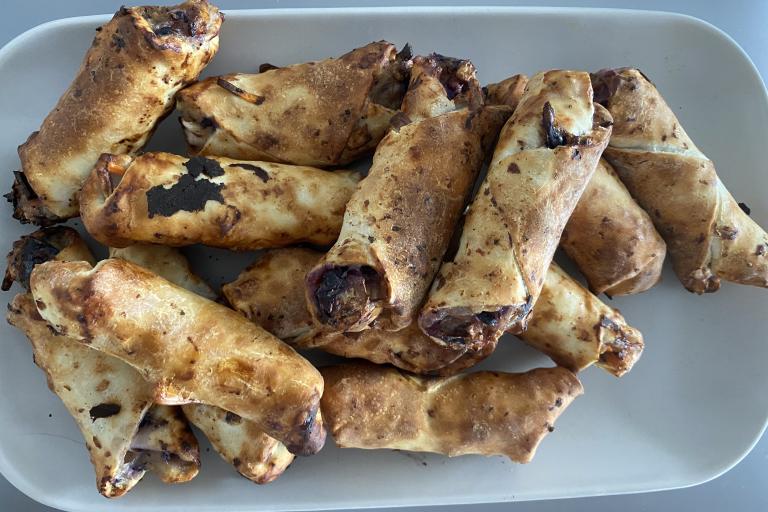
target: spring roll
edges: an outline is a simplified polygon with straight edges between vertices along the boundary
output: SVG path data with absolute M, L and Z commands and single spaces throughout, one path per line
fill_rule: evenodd
M 186 404 L 181 406 L 187 418 L 202 431 L 222 458 L 232 464 L 241 475 L 259 484 L 271 483 L 284 472 L 294 457 L 282 443 L 262 432 L 256 424 L 221 408 L 200 404 Z M 123 249 L 110 249 L 110 256 L 124 259 L 137 264 L 182 287 L 204 297 L 214 300 L 217 296 L 210 286 L 192 272 L 188 260 L 176 249 L 163 246 L 147 244 L 127 247 Z
M 162 481 L 169 483 L 185 482 L 196 476 L 200 465 L 197 441 L 184 421 L 167 406 L 153 405 L 153 387 L 146 383 L 137 371 L 121 361 L 89 348 L 68 337 L 54 334 L 38 312 L 31 294 L 19 293 L 9 305 L 7 320 L 26 335 L 32 345 L 35 363 L 46 373 L 49 388 L 60 397 L 81 431 L 96 473 L 97 489 L 106 497 L 118 497 L 132 489 L 148 470 L 155 472 Z M 30 273 L 35 264 L 50 260 L 93 262 L 93 257 L 77 233 L 70 228 L 59 227 L 39 230 L 17 241 L 10 254 L 6 280 L 8 287 L 15 280 L 28 289 Z
M 407 81 L 410 62 L 410 51 L 407 47 L 399 54 L 392 43 L 379 41 L 354 50 L 340 57 L 279 68 L 272 67 L 258 74 L 233 74 L 208 78 L 183 90 L 178 96 L 177 105 L 188 146 L 192 154 L 228 156 L 232 158 L 320 166 L 344 165 L 373 151 L 385 133 L 390 120 L 400 106 Z
M 218 50 L 218 36 L 223 17 L 216 7 L 203 0 L 189 0 L 179 5 L 167 7 L 122 7 L 108 23 L 99 28 L 74 80 L 41 125 L 18 150 L 22 169 L 16 176 L 11 193 L 6 196 L 14 204 L 14 217 L 21 221 L 47 225 L 79 214 L 77 194 L 101 153 L 133 154 L 144 145 L 160 120 L 171 110 L 176 92 L 196 78 Z
M 260 162 L 242 162 L 224 158 L 184 157 L 166 153 L 146 153 L 135 157 L 124 155 L 103 155 L 84 184 L 80 197 L 83 223 L 90 234 L 100 242 L 113 247 L 123 247 L 136 243 L 154 243 L 173 246 L 183 246 L 197 243 L 236 250 L 248 250 L 286 245 L 301 242 L 328 245 L 335 241 L 340 231 L 345 207 L 359 179 L 359 174 L 349 171 L 330 172 L 312 168 Z M 113 179 L 119 179 L 117 186 L 113 185 Z
M 322 411 L 336 444 L 341 448 L 390 449 L 440 453 L 451 457 L 468 454 L 504 455 L 514 462 L 527 463 L 532 459 L 541 440 L 554 429 L 555 421 L 576 396 L 583 394 L 582 386 L 574 374 L 563 368 L 541 368 L 518 374 L 495 372 L 479 372 L 444 378 L 420 377 L 403 373 L 395 369 L 365 364 L 350 364 L 323 368 L 322 372 L 327 384 L 322 400 Z
M 632 195 L 649 214 L 668 246 L 674 269 L 686 289 L 699 294 L 718 290 L 722 280 L 768 288 L 768 234 L 749 217 L 728 191 L 718 177 L 713 163 L 696 147 L 654 85 L 638 69 L 601 70 L 592 77 L 597 99 L 609 109 L 617 123 L 605 154 Z
M 374 328 L 358 332 L 335 333 L 316 328 L 313 323 L 304 296 L 304 276 L 323 258 L 323 253 L 306 248 L 287 248 L 268 251 L 240 274 L 236 280 L 223 286 L 222 291 L 231 306 L 252 321 L 296 348 L 305 349 L 319 349 L 329 353 L 349 358 L 361 358 L 380 364 L 388 363 L 411 372 L 425 374 L 452 374 L 475 364 L 489 355 L 491 351 L 480 353 L 452 347 L 440 347 L 433 343 L 413 324 L 398 331 L 390 331 Z
M 604 293 L 610 296 L 629 295 L 647 290 L 659 281 L 666 250 L 664 241 L 655 229 L 649 216 L 634 200 L 619 179 L 612 167 L 602 158 L 564 228 L 560 241 L 561 246 L 586 278 L 592 291 L 597 294 Z M 501 82 L 486 86 L 486 103 L 504 105 L 513 109 L 518 105 L 528 79 L 523 75 L 516 75 Z
M 273 481 L 283 473 L 295 458 L 282 443 L 264 433 L 256 424 L 237 415 L 219 408 L 200 404 L 187 404 L 181 406 L 189 421 L 204 432 L 214 448 L 222 458 L 234 466 L 241 475 L 258 484 L 265 484 Z
M 521 332 L 525 329 L 528 317 L 544 283 L 546 273 L 566 222 L 593 173 L 610 133 L 611 117 L 603 107 L 592 103 L 592 90 L 588 73 L 557 70 L 539 73 L 530 80 L 514 113 L 502 130 L 487 176 L 469 209 L 457 253 L 453 260 L 443 264 L 419 317 L 421 329 L 438 344 L 481 345 L 498 339 L 504 331 Z
M 360 184 L 348 203 L 341 232 L 335 245 L 307 276 L 307 298 L 313 318 L 331 332 L 361 331 L 372 326 L 388 330 L 404 329 L 414 319 L 442 259 L 483 161 L 483 141 L 500 127 L 506 117 L 503 111 L 475 107 L 482 98 L 471 62 L 434 55 L 415 58 L 408 92 L 403 102 L 403 110 L 391 131 L 377 148 L 369 174 Z
M 629 325 L 617 309 L 609 307 L 565 273 L 558 265 L 552 263 L 547 274 L 540 296 L 532 313 L 526 331 L 518 335 L 524 342 L 546 354 L 557 364 L 575 372 L 581 371 L 594 363 L 615 376 L 620 377 L 630 370 L 642 354 L 644 343 L 641 332 Z
M 314 453 L 322 447 L 325 429 L 315 420 L 323 385 L 319 372 L 290 347 L 230 309 L 183 289 L 136 265 L 120 259 L 100 261 L 94 268 L 85 262 L 47 262 L 35 267 L 30 278 L 31 288 L 40 314 L 56 332 L 73 338 L 88 346 L 119 358 L 139 370 L 144 378 L 155 386 L 155 401 L 170 405 L 198 402 L 223 408 L 254 422 L 266 433 L 284 443 L 291 453 L 305 455 Z

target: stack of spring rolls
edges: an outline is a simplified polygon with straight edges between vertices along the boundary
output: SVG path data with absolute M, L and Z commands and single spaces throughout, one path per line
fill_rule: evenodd
M 98 32 L 73 82 L 40 127 L 19 149 L 21 164 L 9 197 L 18 220 L 44 226 L 12 245 L 3 290 L 17 283 L 23 288 L 9 303 L 8 321 L 28 337 L 37 363 L 83 433 L 101 494 L 114 498 L 130 490 L 150 470 L 169 483 L 190 481 L 199 471 L 201 461 L 192 423 L 241 475 L 259 484 L 272 482 L 298 457 L 317 454 L 329 433 L 339 447 L 505 456 L 515 462 L 528 463 L 561 414 L 584 389 L 575 374 L 594 364 L 618 378 L 631 370 L 645 348 L 642 333 L 597 297 L 641 293 L 658 283 L 666 253 L 685 288 L 696 293 L 717 291 L 721 279 L 768 288 L 768 236 L 739 206 L 717 176 L 713 163 L 695 146 L 653 84 L 635 68 L 597 71 L 550 70 L 481 87 L 472 61 L 435 54 L 417 56 L 386 41 L 373 42 L 336 58 L 282 67 L 265 65 L 255 74 L 234 73 L 195 81 L 217 50 L 223 15 L 205 0 L 189 0 L 177 6 L 121 8 Z M 218 293 L 198 277 L 177 247 L 195 244 L 234 250 L 268 249 Z M 467 370 L 492 354 L 507 332 L 550 357 L 556 366 L 517 373 Z M 189 155 L 141 151 L 159 121 L 176 106 Z M 87 233 L 110 250 L 108 258 L 98 262 L 76 230 L 55 224 L 79 215 Z M 316 349 L 351 360 L 317 369 L 301 354 Z M 586 289 L 552 260 L 560 246 L 589 284 Z M 342 167 L 372 156 L 366 176 Z

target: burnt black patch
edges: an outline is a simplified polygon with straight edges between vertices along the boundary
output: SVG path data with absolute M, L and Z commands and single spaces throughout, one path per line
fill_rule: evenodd
M 93 407 L 89 410 L 89 414 L 93 422 L 97 419 L 105 418 L 110 417 L 116 415 L 121 411 L 121 407 L 119 404 L 111 403 L 103 403 Z
M 224 419 L 227 424 L 234 425 L 241 423 L 241 419 L 242 420 L 240 416 L 234 413 L 227 411 Z
M 270 63 L 264 63 L 260 65 L 258 69 L 259 73 L 263 73 L 267 71 L 276 70 L 274 69 L 279 69 L 279 67 Z
M 184 165 L 190 175 L 196 178 L 202 174 L 211 178 L 222 176 L 224 172 L 221 166 L 217 161 L 200 156 L 196 156 L 189 159 Z
M 270 177 L 267 171 L 261 167 L 252 164 L 242 163 L 237 163 L 233 164 L 229 164 L 229 167 L 239 167 L 251 171 L 265 183 L 269 181 Z
M 185 174 L 173 185 L 169 189 L 161 185 L 150 188 L 146 194 L 149 219 L 157 215 L 164 217 L 169 217 L 179 211 L 195 212 L 203 210 L 207 201 L 211 200 L 224 204 L 224 199 L 221 192 L 225 185 L 213 183 L 206 179 L 197 180 L 190 174 Z
M 23 239 L 21 249 L 17 255 L 14 249 L 8 257 L 14 260 L 9 262 L 9 267 L 13 264 L 15 272 L 6 271 L 6 276 L 2 283 L 2 290 L 9 290 L 15 278 L 25 289 L 29 289 L 30 284 L 29 281 L 32 271 L 36 265 L 53 259 L 60 252 L 59 248 L 54 246 L 46 240 L 30 236 Z

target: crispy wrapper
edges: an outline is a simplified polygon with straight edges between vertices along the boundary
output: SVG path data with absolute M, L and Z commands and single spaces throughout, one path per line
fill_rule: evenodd
M 546 276 L 545 282 L 530 318 L 527 330 L 517 336 L 523 341 L 546 354 L 557 364 L 576 372 L 595 364 L 619 378 L 629 371 L 640 357 L 644 347 L 643 335 L 638 330 L 628 324 L 618 310 L 608 306 L 569 276 L 556 264 L 552 263 Z
M 768 234 L 749 217 L 728 191 L 718 177 L 713 163 L 696 147 L 654 85 L 638 69 L 622 68 L 615 70 L 604 70 L 592 75 L 597 100 L 607 107 L 614 117 L 616 123 L 605 157 L 614 167 L 631 194 L 648 213 L 667 244 L 676 274 L 686 288 L 695 293 L 714 292 L 720 287 L 720 279 L 768 288 Z
M 77 194 L 101 153 L 129 154 L 139 150 L 146 142 L 159 120 L 171 110 L 176 92 L 196 78 L 218 50 L 218 36 L 223 17 L 216 7 L 203 0 L 190 0 L 179 5 L 167 7 L 122 7 L 108 23 L 99 28 L 74 80 L 42 124 L 19 148 L 22 172 L 18 173 L 11 193 L 6 197 L 14 203 L 14 217 L 22 221 L 45 225 L 79 214 Z
M 119 497 L 134 487 L 148 470 L 155 472 L 161 480 L 167 483 L 185 482 L 196 476 L 200 465 L 198 444 L 184 420 L 175 413 L 171 407 L 153 405 L 154 388 L 146 383 L 136 370 L 119 360 L 87 347 L 68 337 L 55 334 L 39 314 L 31 294 L 22 293 L 17 295 L 9 305 L 7 317 L 9 322 L 23 332 L 32 344 L 35 363 L 46 373 L 49 388 L 60 397 L 81 431 L 96 473 L 97 489 L 106 497 Z M 9 258 L 9 274 L 25 287 L 29 285 L 29 272 L 34 264 L 49 260 L 70 261 L 93 261 L 93 257 L 76 232 L 70 228 L 58 227 L 40 230 L 16 242 Z
M 388 330 L 399 330 L 409 325 L 416 315 L 441 261 L 483 161 L 483 143 L 489 139 L 488 134 L 496 132 L 509 114 L 508 110 L 474 108 L 482 99 L 474 68 L 470 62 L 434 55 L 414 59 L 409 89 L 403 102 L 403 111 L 376 150 L 371 169 L 348 203 L 338 241 L 319 264 L 307 276 L 307 298 L 313 317 L 330 332 L 361 331 L 371 326 Z
M 351 364 L 322 368 L 327 387 L 322 400 L 323 414 L 336 444 L 342 448 L 387 449 L 434 452 L 452 456 L 468 454 L 505 455 L 515 462 L 526 463 L 532 459 L 541 440 L 554 429 L 555 421 L 572 400 L 583 393 L 582 386 L 574 374 L 563 368 L 541 368 L 518 374 L 495 372 L 480 372 L 445 378 L 418 377 L 390 368 L 365 364 Z
M 224 459 L 233 464 L 240 474 L 259 484 L 268 483 L 276 479 L 287 467 L 293 461 L 294 457 L 281 442 L 263 433 L 254 422 L 246 420 L 235 414 L 216 407 L 200 404 L 187 404 L 181 406 L 187 418 L 205 434 L 215 449 Z M 137 264 L 186 289 L 212 300 L 218 298 L 210 286 L 192 272 L 188 261 L 177 249 L 156 245 L 138 245 L 120 249 L 110 248 L 110 256 L 124 259 Z
M 177 107 L 189 148 L 194 154 L 227 156 L 240 159 L 259 160 L 317 166 L 334 166 L 346 164 L 373 151 L 386 132 L 390 120 L 400 106 L 407 81 L 410 55 L 407 47 L 399 54 L 392 43 L 380 41 L 354 50 L 340 57 L 279 68 L 272 67 L 259 74 L 232 74 L 205 79 L 183 90 L 178 96 Z
M 183 289 L 136 265 L 120 259 L 108 259 L 92 267 L 86 262 L 49 262 L 36 266 L 29 281 L 39 312 L 56 332 L 76 339 L 86 345 L 121 359 L 139 370 L 144 378 L 155 386 L 155 400 L 170 405 L 197 402 L 220 407 L 253 421 L 268 434 L 284 443 L 293 454 L 313 454 L 322 447 L 325 432 L 315 418 L 324 385 L 319 373 L 290 347 L 230 309 Z
M 142 244 L 119 248 L 109 248 L 109 258 L 119 258 L 136 264 L 162 277 L 175 284 L 210 300 L 215 300 L 219 297 L 206 282 L 192 272 L 189 262 L 177 249 L 161 245 Z
M 82 221 L 92 236 L 106 245 L 120 247 L 142 242 L 178 246 L 198 243 L 237 250 L 249 250 L 305 242 L 327 245 L 335 241 L 341 228 L 345 206 L 359 179 L 359 174 L 349 171 L 328 172 L 314 168 L 262 162 L 242 162 L 220 157 L 184 157 L 166 153 L 146 153 L 136 157 L 127 156 L 103 155 L 84 184 L 80 196 Z M 112 179 L 121 179 L 115 187 Z
M 649 216 L 633 199 L 612 168 L 605 160 L 601 158 L 594 173 L 567 223 L 560 240 L 560 245 L 575 262 L 587 280 L 592 291 L 599 294 L 604 292 L 610 296 L 634 294 L 647 290 L 659 281 L 666 250 L 666 246 L 661 236 L 657 233 Z M 524 75 L 515 75 L 505 80 L 486 87 L 486 102 L 515 108 L 519 102 L 528 80 Z
M 546 273 L 566 222 L 593 173 L 611 131 L 611 117 L 603 107 L 592 103 L 592 90 L 588 73 L 556 70 L 537 74 L 530 81 L 514 113 L 502 130 L 487 176 L 469 209 L 456 257 L 442 266 L 419 317 L 419 323 L 423 331 L 439 344 L 482 345 L 498 338 L 504 331 L 521 332 L 543 285 Z
M 360 358 L 381 364 L 388 363 L 415 373 L 449 375 L 471 366 L 488 356 L 493 350 L 480 352 L 459 348 L 437 346 L 422 333 L 414 323 L 398 331 L 390 331 L 372 328 L 357 332 L 335 333 L 315 328 L 306 305 L 303 278 L 324 255 L 320 252 L 303 248 L 286 248 L 268 251 L 240 274 L 236 280 L 223 286 L 222 291 L 232 307 L 263 328 L 297 348 L 306 349 L 318 349 L 347 358 Z
M 294 455 L 290 453 L 282 443 L 264 433 L 256 424 L 237 415 L 219 408 L 200 404 L 189 404 L 181 406 L 189 421 L 204 432 L 214 448 L 222 458 L 234 466 L 241 475 L 259 484 L 265 484 L 273 481 L 283 473 L 294 459 Z
M 586 278 L 590 288 L 596 294 L 605 293 L 610 296 L 630 295 L 642 292 L 659 282 L 666 251 L 666 245 L 654 226 L 648 214 L 636 203 L 610 165 L 602 158 L 565 227 L 560 242 L 561 246 Z

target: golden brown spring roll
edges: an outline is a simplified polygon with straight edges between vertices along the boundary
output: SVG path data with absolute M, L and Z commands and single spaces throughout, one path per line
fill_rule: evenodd
M 211 300 L 215 300 L 219 297 L 208 284 L 192 272 L 188 260 L 177 249 L 165 246 L 149 244 L 142 244 L 119 248 L 109 248 L 109 258 L 119 258 L 136 264 L 156 274 L 181 287 Z
M 594 173 L 571 215 L 560 239 L 560 244 L 586 278 L 592 291 L 599 294 L 604 292 L 610 296 L 634 294 L 647 290 L 659 281 L 666 250 L 666 246 L 661 236 L 657 233 L 649 216 L 633 199 L 612 168 L 605 160 L 601 158 Z M 505 105 L 513 109 L 518 105 L 528 79 L 523 75 L 516 75 L 501 82 L 486 86 L 486 103 Z
M 127 156 L 103 155 L 84 184 L 80 196 L 82 221 L 92 236 L 106 245 L 120 247 L 142 242 L 176 246 L 188 245 L 197 243 L 236 250 L 248 250 L 306 242 L 327 246 L 335 241 L 340 231 L 345 207 L 359 179 L 359 174 L 349 171 L 329 172 L 313 168 L 261 162 L 242 162 L 220 157 L 184 157 L 167 153 L 147 153 L 135 157 Z M 115 187 L 112 178 L 122 178 Z
M 543 285 L 546 273 L 565 225 L 593 173 L 611 131 L 611 117 L 604 108 L 592 102 L 592 90 L 588 73 L 555 70 L 537 74 L 529 81 L 522 99 L 501 132 L 487 176 L 469 210 L 455 259 L 443 264 L 419 317 L 420 328 L 438 344 L 481 345 L 497 339 L 504 331 L 521 332 Z
M 256 424 L 235 414 L 216 407 L 200 404 L 186 404 L 181 406 L 187 418 L 204 433 L 218 453 L 235 467 L 241 475 L 259 484 L 269 483 L 281 475 L 294 458 L 284 445 L 275 439 L 263 433 Z M 212 300 L 218 298 L 210 286 L 192 272 L 188 260 L 176 249 L 163 246 L 146 244 L 119 249 L 110 249 L 110 256 L 121 258 L 139 265 L 180 286 Z
M 282 443 L 267 435 L 254 423 L 244 419 L 237 415 L 219 408 L 200 404 L 188 404 L 181 406 L 189 421 L 203 431 L 215 450 L 243 476 L 259 484 L 265 484 L 273 481 L 283 473 L 295 458 Z
M 187 88 L 179 94 L 177 104 L 188 145 L 193 154 L 218 155 L 247 160 L 259 160 L 317 166 L 334 166 L 343 165 L 372 152 L 385 133 L 390 120 L 400 106 L 408 76 L 410 50 L 406 48 L 399 54 L 392 43 L 379 41 L 354 50 L 340 57 L 267 70 L 258 74 L 232 74 L 209 78 Z
M 590 288 L 596 294 L 605 293 L 610 296 L 630 295 L 642 292 L 653 286 L 660 280 L 663 263 L 666 253 L 666 245 L 656 230 L 650 217 L 633 199 L 611 166 L 602 158 L 567 223 L 560 240 L 561 246 L 586 278 Z
M 365 364 L 351 364 L 321 368 L 327 384 L 322 400 L 322 411 L 336 444 L 342 448 L 387 449 L 434 452 L 452 456 L 469 454 L 505 455 L 515 462 L 526 463 L 532 459 L 541 440 L 554 429 L 555 421 L 576 396 L 583 394 L 582 386 L 574 374 L 563 368 L 541 368 L 518 374 L 495 372 L 479 372 L 444 378 L 418 377 L 390 368 Z
M 172 108 L 175 93 L 197 77 L 218 50 L 218 36 L 223 17 L 216 7 L 203 0 L 190 0 L 174 7 L 122 7 L 108 23 L 99 28 L 74 80 L 41 125 L 19 148 L 22 172 L 18 173 L 11 193 L 6 197 L 14 203 L 14 217 L 22 221 L 45 225 L 79 214 L 77 192 L 102 153 L 129 154 L 136 152 L 145 144 L 157 124 Z
M 304 277 L 324 255 L 320 252 L 303 248 L 285 248 L 265 252 L 258 260 L 243 271 L 236 280 L 223 286 L 222 291 L 231 306 L 250 320 L 297 348 L 306 349 L 319 349 L 342 357 L 361 358 L 380 364 L 388 363 L 415 373 L 440 374 L 452 374 L 475 364 L 489 355 L 491 351 L 480 353 L 453 347 L 440 347 L 430 341 L 413 323 L 400 331 L 388 331 L 376 328 L 367 329 L 359 332 L 335 333 L 315 328 L 308 310 L 304 293 Z
M 527 330 L 517 336 L 523 341 L 546 354 L 557 364 L 575 372 L 580 371 L 594 363 L 615 376 L 620 377 L 630 370 L 642 354 L 644 343 L 642 333 L 628 324 L 617 309 L 609 307 L 565 273 L 558 265 L 552 263 L 548 272 L 538 300 L 529 320 Z
M 378 145 L 369 174 L 360 184 L 348 203 L 339 239 L 318 265 L 307 276 L 307 298 L 313 318 L 330 332 L 360 331 L 372 326 L 388 330 L 398 330 L 408 326 L 415 317 L 441 261 L 483 161 L 483 143 L 488 134 L 498 130 L 508 114 L 501 110 L 476 108 L 477 102 L 482 100 L 473 65 L 468 61 L 434 55 L 414 58 L 410 86 L 394 129 Z
M 268 434 L 284 443 L 292 453 L 304 455 L 314 453 L 322 447 L 325 431 L 315 419 L 324 384 L 317 370 L 287 345 L 233 311 L 184 289 L 136 265 L 120 259 L 108 259 L 92 267 L 86 262 L 46 262 L 34 268 L 30 280 L 31 288 L 40 314 L 56 332 L 73 338 L 88 346 L 119 358 L 139 370 L 144 378 L 155 386 L 155 401 L 170 405 L 199 402 L 224 408 L 254 422 Z
M 148 470 L 155 472 L 161 480 L 167 483 L 185 482 L 193 478 L 199 470 L 199 450 L 196 440 L 183 419 L 177 416 L 169 406 L 153 406 L 153 387 L 146 383 L 137 371 L 121 361 L 91 349 L 65 336 L 55 335 L 39 314 L 30 293 L 19 293 L 9 305 L 7 317 L 9 322 L 23 332 L 32 344 L 35 363 L 46 373 L 49 388 L 60 397 L 81 431 L 96 472 L 98 491 L 106 497 L 118 497 L 133 488 Z M 17 241 L 8 258 L 5 285 L 9 286 L 15 280 L 28 289 L 30 273 L 35 264 L 50 260 L 93 262 L 93 256 L 75 231 L 64 226 L 39 230 Z
M 696 147 L 654 85 L 637 69 L 602 70 L 592 76 L 597 100 L 607 107 L 615 119 L 614 131 L 605 154 L 632 195 L 648 213 L 667 244 L 676 274 L 687 289 L 694 293 L 714 292 L 720 287 L 720 279 L 768 288 L 768 234 L 744 212 L 719 179 L 713 163 Z

